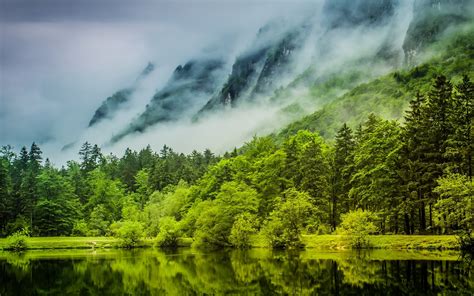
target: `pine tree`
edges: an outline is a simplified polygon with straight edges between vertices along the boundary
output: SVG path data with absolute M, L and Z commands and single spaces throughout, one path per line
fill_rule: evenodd
M 452 86 L 445 76 L 440 75 L 435 80 L 431 90 L 428 94 L 428 98 L 426 106 L 423 110 L 425 123 L 421 144 L 424 150 L 423 172 L 421 177 L 423 185 L 422 188 L 426 194 L 429 207 L 429 224 L 431 229 L 433 229 L 432 207 L 437 199 L 437 194 L 432 191 L 437 186 L 436 181 L 442 175 L 447 163 L 445 156 L 447 141 L 452 131 L 450 123 L 448 119 L 452 110 Z
M 471 178 L 473 173 L 472 164 L 472 155 L 474 148 L 473 130 L 474 128 L 474 85 L 470 80 L 468 76 L 464 76 L 462 82 L 455 86 L 456 91 L 453 101 L 452 111 L 450 114 L 449 120 L 451 125 L 452 132 L 449 136 L 447 142 L 446 155 L 445 155 L 449 162 L 448 170 L 452 172 L 464 174 Z
M 30 229 L 34 234 L 36 230 L 33 224 L 36 204 L 38 200 L 37 191 L 37 178 L 41 171 L 41 162 L 42 158 L 41 156 L 42 152 L 39 147 L 34 141 L 31 146 L 30 150 L 28 154 L 28 161 L 27 168 L 22 177 L 19 196 L 20 200 L 20 213 L 28 217 L 30 221 Z M 20 157 L 24 157 L 21 154 Z
M 349 196 L 350 184 L 350 180 L 352 173 L 353 153 L 355 146 L 355 144 L 352 131 L 345 122 L 336 135 L 335 140 L 334 162 L 332 168 L 333 172 L 332 191 L 332 201 L 331 222 L 333 230 L 335 230 L 338 223 L 340 214 L 348 212 L 350 208 Z
M 8 221 L 12 216 L 11 210 L 12 192 L 12 185 L 11 178 L 9 170 L 10 165 L 5 158 L 0 157 L 0 235 L 5 232 L 5 228 Z
M 424 115 L 425 99 L 419 92 L 411 102 L 405 116 L 405 124 L 402 130 L 402 141 L 403 145 L 400 152 L 399 169 L 399 174 L 401 178 L 401 186 L 404 193 L 404 197 L 399 204 L 399 210 L 404 216 L 404 230 L 406 234 L 410 234 L 414 232 L 415 215 L 419 217 L 419 227 L 423 232 L 426 228 L 425 209 L 426 198 L 425 200 L 425 191 L 424 178 L 422 180 L 424 156 L 426 147 L 422 145 L 422 139 L 428 128 Z M 418 208 L 418 214 L 413 210 Z
M 301 174 L 301 182 L 300 189 L 310 194 L 312 204 L 322 211 L 321 212 L 328 217 L 320 217 L 321 221 L 325 221 L 330 222 L 328 218 L 330 217 L 329 204 L 329 165 L 323 151 L 322 140 L 319 136 L 315 136 L 304 147 L 299 160 L 299 167 Z

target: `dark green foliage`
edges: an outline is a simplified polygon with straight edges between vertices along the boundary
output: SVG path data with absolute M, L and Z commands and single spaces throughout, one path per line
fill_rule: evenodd
M 460 247 L 463 253 L 465 253 L 474 254 L 474 237 L 472 233 L 472 229 L 469 231 L 464 231 L 458 234 L 458 239 Z
M 342 127 L 338 132 L 335 138 L 334 159 L 332 165 L 332 170 L 331 177 L 332 181 L 331 200 L 331 225 L 333 230 L 335 230 L 336 226 L 339 222 L 339 215 L 345 213 L 349 210 L 350 204 L 349 200 L 350 182 L 353 171 L 353 160 L 355 145 L 352 130 L 344 123 Z

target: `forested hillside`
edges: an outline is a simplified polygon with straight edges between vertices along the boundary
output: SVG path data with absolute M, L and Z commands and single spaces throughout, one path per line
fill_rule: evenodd
M 289 133 L 278 141 L 273 137 L 257 137 L 239 149 L 219 157 L 208 151 L 186 155 L 176 153 L 166 146 L 157 154 L 148 147 L 138 152 L 127 150 L 122 158 L 102 154 L 98 146 L 85 143 L 79 153 L 81 162 L 69 161 L 65 167 L 55 168 L 34 142 L 28 151 L 24 146 L 18 154 L 7 146 L 1 150 L 0 183 L 1 187 L 0 228 L 3 236 L 25 228 L 34 236 L 68 235 L 89 236 L 135 234 L 139 236 L 156 237 L 158 245 L 173 246 L 179 237 L 193 237 L 195 245 L 248 246 L 250 235 L 260 232 L 273 247 L 298 246 L 302 233 L 328 233 L 347 230 L 352 219 L 371 223 L 371 233 L 439 234 L 473 228 L 472 203 L 474 188 L 472 170 L 474 103 L 473 84 L 468 76 L 450 81 L 443 74 L 421 80 L 409 78 L 425 68 L 421 67 L 405 72 L 398 72 L 386 77 L 404 93 L 412 86 L 413 91 L 405 94 L 411 100 L 402 123 L 371 114 L 354 129 L 341 121 L 335 136 L 330 138 L 302 129 L 293 135 Z M 424 87 L 418 81 L 429 81 L 429 87 Z M 447 68 L 447 75 L 458 77 Z M 349 96 L 357 94 L 357 87 Z M 376 80 L 372 85 L 381 85 Z
M 395 119 L 402 120 L 404 112 L 408 106 L 411 99 L 418 92 L 426 92 L 429 88 L 433 79 L 437 74 L 442 73 L 450 79 L 460 79 L 463 74 L 472 72 L 474 68 L 474 29 L 471 25 L 461 29 L 456 33 L 431 46 L 426 50 L 431 57 L 426 61 L 418 65 L 401 69 L 368 82 L 353 86 L 365 76 L 370 75 L 369 68 L 362 72 L 341 73 L 325 83 L 314 84 L 310 91 L 310 96 L 319 98 L 323 96 L 328 103 L 312 114 L 294 122 L 278 133 L 282 137 L 294 134 L 299 130 L 306 129 L 319 132 L 324 138 L 330 139 L 335 136 L 341 122 L 345 122 L 352 128 L 356 128 L 371 113 L 377 114 L 387 119 Z M 344 95 L 337 97 L 340 90 L 348 90 Z

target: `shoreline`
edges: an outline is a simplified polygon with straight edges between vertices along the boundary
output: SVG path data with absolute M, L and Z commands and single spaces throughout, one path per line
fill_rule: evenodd
M 370 237 L 371 247 L 366 249 L 401 250 L 459 250 L 459 245 L 455 235 L 372 235 Z M 28 246 L 26 250 L 43 250 L 66 249 L 101 249 L 120 248 L 120 239 L 112 237 L 30 237 L 27 241 Z M 313 250 L 351 250 L 349 237 L 341 235 L 302 235 L 302 241 L 306 246 L 302 249 Z M 268 248 L 262 235 L 253 235 L 251 238 L 251 248 Z M 135 248 L 150 248 L 154 247 L 155 239 L 150 238 L 146 238 L 141 240 Z M 178 242 L 178 247 L 191 247 L 193 241 L 192 238 L 180 238 Z M 6 245 L 6 238 L 0 238 L 0 250 L 4 249 Z

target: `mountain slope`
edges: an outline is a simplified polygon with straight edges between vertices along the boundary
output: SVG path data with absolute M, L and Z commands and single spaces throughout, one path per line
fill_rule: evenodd
M 319 110 L 289 125 L 277 134 L 278 139 L 292 134 L 296 134 L 298 130 L 305 129 L 319 132 L 324 138 L 332 138 L 344 122 L 355 129 L 359 123 L 364 121 L 371 112 L 389 119 L 401 119 L 409 102 L 419 90 L 426 92 L 429 88 L 433 78 L 438 74 L 442 74 L 451 79 L 458 79 L 464 74 L 473 75 L 474 63 L 474 26 L 469 26 L 459 33 L 431 46 L 430 50 L 439 53 L 428 61 L 414 68 L 393 72 L 367 83 L 361 84 L 332 102 L 325 105 Z
M 141 73 L 137 79 L 132 87 L 126 88 L 118 91 L 111 96 L 107 98 L 95 112 L 88 125 L 88 127 L 92 127 L 104 119 L 108 118 L 109 119 L 113 117 L 117 111 L 123 108 L 124 104 L 128 102 L 135 91 L 138 83 L 145 78 L 154 71 L 155 67 L 152 63 L 149 63 Z
M 279 121 L 279 125 L 263 121 L 251 130 L 243 131 L 248 134 L 277 129 L 286 123 L 310 114 L 315 110 L 320 111 L 291 125 L 285 131 L 291 133 L 300 128 L 310 127 L 332 135 L 338 122 L 345 121 L 356 123 L 367 115 L 366 108 L 390 118 L 399 118 L 412 94 L 410 83 L 414 79 L 428 81 L 442 61 L 434 60 L 428 65 L 411 70 L 404 70 L 392 77 L 386 74 L 406 66 L 411 66 L 427 61 L 427 56 L 445 49 L 434 46 L 467 23 L 472 24 L 473 2 L 465 0 L 414 0 L 414 6 L 409 5 L 412 1 L 394 0 L 368 1 L 357 0 L 327 0 L 319 14 L 315 12 L 292 20 L 277 19 L 263 26 L 243 51 L 237 52 L 235 57 L 208 54 L 204 57 L 192 59 L 183 66 L 178 66 L 162 89 L 155 93 L 142 113 L 136 115 L 113 135 L 107 135 L 108 143 L 115 143 L 132 134 L 142 134 L 162 123 L 180 122 L 190 125 L 207 120 L 209 115 L 216 119 L 219 115 L 224 121 L 227 115 L 252 108 L 263 108 Z M 106 100 L 91 120 L 90 127 L 100 120 L 111 116 L 133 96 L 134 88 L 126 88 Z M 464 63 L 457 60 L 450 63 Z M 232 66 L 228 61 L 233 58 Z
M 130 123 L 128 127 L 113 137 L 111 141 L 115 142 L 127 135 L 136 132 L 143 132 L 149 127 L 161 122 L 172 121 L 181 119 L 186 115 L 190 116 L 200 108 L 205 100 L 215 92 L 223 75 L 225 63 L 222 59 L 214 58 L 202 58 L 192 60 L 188 62 L 183 66 L 179 65 L 175 70 L 165 87 L 154 95 L 149 104 L 146 106 L 146 110 Z

